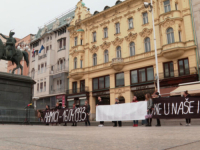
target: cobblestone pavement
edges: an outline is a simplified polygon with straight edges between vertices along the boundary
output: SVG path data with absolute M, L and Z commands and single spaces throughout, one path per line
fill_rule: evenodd
M 157 127 L 115 127 L 117 128 L 109 127 L 76 127 L 66 126 L 68 127 L 60 126 L 39 126 L 5 125 L 0 125 L 0 150 L 96 150 L 100 149 L 107 150 L 168 150 L 200 150 L 200 126 L 193 126 L 187 127 L 183 126 Z

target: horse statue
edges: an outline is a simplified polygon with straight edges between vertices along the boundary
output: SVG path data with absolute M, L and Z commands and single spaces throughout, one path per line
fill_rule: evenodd
M 15 70 L 17 70 L 19 67 L 21 70 L 21 75 L 23 75 L 23 67 L 20 63 L 24 56 L 24 58 L 26 62 L 28 68 L 29 64 L 29 60 L 28 56 L 29 57 L 27 52 L 26 51 L 22 51 L 18 49 L 15 48 L 15 45 L 16 41 L 14 37 L 13 39 L 13 35 L 16 33 L 10 31 L 9 37 L 7 37 L 0 33 L 1 36 L 7 40 L 6 44 L 5 46 L 0 38 L 0 59 L 8 61 L 12 61 L 12 65 L 13 64 L 15 63 L 17 67 L 12 70 L 12 74 L 14 74 Z

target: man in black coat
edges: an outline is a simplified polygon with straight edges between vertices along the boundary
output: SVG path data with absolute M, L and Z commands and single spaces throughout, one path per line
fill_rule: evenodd
M 103 105 L 103 103 L 100 96 L 99 98 L 98 96 L 98 101 L 96 106 Z M 97 126 L 102 127 L 104 126 L 104 121 L 100 121 L 100 125 Z
M 114 125 L 113 127 L 117 127 L 117 122 L 118 122 L 118 126 L 121 127 L 122 126 L 122 122 L 121 121 L 113 121 Z M 119 104 L 119 99 L 117 98 L 115 98 L 115 104 Z
M 89 118 L 90 112 L 90 105 L 89 105 L 87 100 L 85 101 L 86 111 L 86 117 L 85 126 L 87 126 L 87 122 L 90 127 L 90 124 Z

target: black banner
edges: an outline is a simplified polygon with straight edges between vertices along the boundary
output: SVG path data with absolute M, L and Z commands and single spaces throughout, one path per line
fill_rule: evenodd
M 56 110 L 45 111 L 43 112 L 42 117 L 44 121 L 44 123 L 61 123 L 78 122 L 85 122 L 86 118 L 86 107 L 78 107 L 80 108 L 72 109 L 62 109 L 58 110 L 54 111 Z
M 154 111 L 153 118 L 162 119 L 173 119 L 190 118 L 200 118 L 200 114 L 199 110 L 200 106 L 200 97 L 190 97 L 186 98 L 182 97 L 171 97 L 169 98 L 159 98 L 153 99 L 154 107 Z

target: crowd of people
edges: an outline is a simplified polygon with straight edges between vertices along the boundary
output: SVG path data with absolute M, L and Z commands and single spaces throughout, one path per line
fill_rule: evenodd
M 145 94 L 145 101 L 147 101 L 147 115 L 145 116 L 146 120 L 142 120 L 142 125 L 146 124 L 146 127 L 151 127 L 152 125 L 152 119 L 154 108 L 153 102 L 152 98 L 159 98 L 161 97 L 159 93 L 157 91 L 154 96 L 153 94 L 152 97 L 149 93 Z M 90 106 L 87 100 L 85 101 L 86 111 L 86 117 L 85 126 L 90 126 L 90 122 L 89 118 L 90 112 Z M 63 108 L 62 105 L 58 103 L 56 103 L 56 107 L 52 110 L 56 111 L 58 110 L 67 108 L 65 104 Z M 113 127 L 117 127 L 117 124 L 120 128 L 122 125 L 122 121 L 113 121 L 114 124 Z M 95 106 L 103 105 L 103 101 L 102 101 L 101 97 L 98 97 L 97 105 Z M 186 118 L 186 126 L 190 126 L 191 124 L 191 118 Z M 133 120 L 133 127 L 138 127 L 138 120 Z M 183 94 L 183 95 L 185 98 L 190 97 L 190 94 L 189 96 L 188 91 L 185 91 Z M 132 103 L 137 103 L 138 101 L 136 96 L 133 96 Z M 160 119 L 157 119 L 157 122 L 156 127 L 160 127 L 161 125 Z M 41 111 L 38 111 L 37 110 L 38 114 L 39 121 L 41 121 Z M 100 124 L 97 126 L 101 127 L 104 126 L 104 121 L 100 121 Z M 120 104 L 118 98 L 115 98 L 115 104 Z M 46 105 L 46 107 L 45 111 L 50 111 L 50 109 L 49 105 Z M 77 126 L 77 122 L 72 122 L 72 126 Z M 73 109 L 76 109 L 76 105 L 74 102 L 73 107 Z M 67 126 L 67 123 L 64 123 L 64 126 Z M 45 125 L 49 125 L 48 123 Z M 57 123 L 56 124 L 57 126 Z

